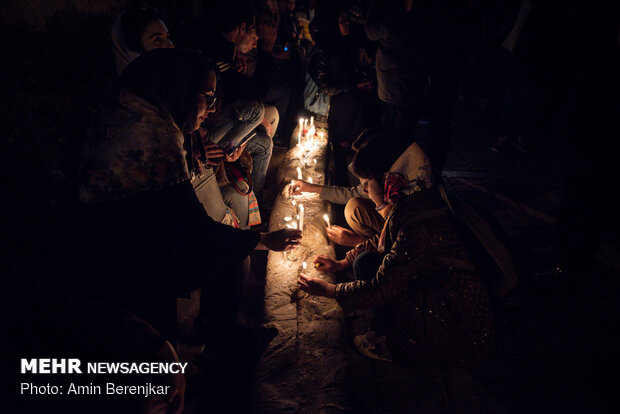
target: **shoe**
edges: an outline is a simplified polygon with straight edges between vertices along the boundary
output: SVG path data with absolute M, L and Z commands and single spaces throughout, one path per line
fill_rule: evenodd
M 377 337 L 375 331 L 370 331 L 365 334 L 354 337 L 353 342 L 357 350 L 363 355 L 369 358 L 386 362 L 392 362 L 392 358 L 386 344 L 386 340 L 385 336 Z
M 504 148 L 510 137 L 506 136 L 500 136 L 496 141 L 491 147 L 491 151 L 497 153 Z

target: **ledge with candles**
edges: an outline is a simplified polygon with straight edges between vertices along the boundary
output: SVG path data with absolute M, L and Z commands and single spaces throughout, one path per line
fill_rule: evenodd
M 289 380 L 259 381 L 259 387 L 266 386 L 270 394 L 291 395 L 301 389 L 318 393 L 320 388 L 316 378 L 300 378 L 298 372 L 307 370 L 331 372 L 346 365 L 342 310 L 334 300 L 307 295 L 298 288 L 298 275 L 302 272 L 310 276 L 323 278 L 335 283 L 334 275 L 318 271 L 313 264 L 317 254 L 335 258 L 334 248 L 326 237 L 326 219 L 327 205 L 317 194 L 307 193 L 291 195 L 291 180 L 305 178 L 317 184 L 324 184 L 327 161 L 327 130 L 317 130 L 313 119 L 300 118 L 298 127 L 291 137 L 291 146 L 279 168 L 277 176 L 281 189 L 273 205 L 269 223 L 269 231 L 287 227 L 303 229 L 302 238 L 298 248 L 286 254 L 269 252 L 267 266 L 265 288 L 265 325 L 278 328 L 278 335 L 270 343 L 259 363 L 258 372 L 270 371 L 270 367 L 282 364 L 281 376 L 290 378 Z

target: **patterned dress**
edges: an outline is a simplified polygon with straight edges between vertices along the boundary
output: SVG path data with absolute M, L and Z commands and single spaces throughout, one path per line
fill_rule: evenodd
M 436 187 L 400 198 L 387 218 L 383 234 L 357 246 L 346 255 L 351 264 L 358 255 L 367 251 L 386 254 L 376 276 L 370 281 L 355 281 L 336 285 L 336 299 L 343 308 L 377 307 L 391 305 L 391 331 L 387 338 L 395 361 L 434 366 L 472 366 L 487 355 L 492 348 L 493 340 L 493 325 L 490 299 L 486 286 L 470 260 L 465 247 L 459 239 L 455 226 Z

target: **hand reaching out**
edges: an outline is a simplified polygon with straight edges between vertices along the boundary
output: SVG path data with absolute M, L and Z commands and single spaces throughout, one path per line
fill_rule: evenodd
M 344 269 L 348 267 L 348 261 L 345 259 L 338 261 L 330 258 L 326 256 L 318 255 L 314 261 L 315 266 L 318 270 L 328 272 L 336 272 Z
M 258 250 L 289 251 L 292 250 L 298 246 L 301 235 L 301 231 L 297 229 L 283 229 L 265 233 L 261 233 L 259 242 L 256 248 Z
M 298 284 L 301 290 L 310 294 L 310 295 L 327 297 L 331 298 L 335 298 L 335 285 L 326 281 L 316 278 L 310 277 L 302 273 L 298 276 Z
M 336 225 L 331 226 L 327 227 L 327 235 L 329 239 L 342 246 L 351 247 L 355 247 L 357 244 L 362 243 L 366 240 L 364 237 L 357 234 L 350 230 Z
M 306 181 L 302 180 L 292 180 L 292 184 L 290 188 L 290 195 L 299 195 L 303 192 L 316 193 L 321 193 L 322 186 L 316 184 L 312 184 Z

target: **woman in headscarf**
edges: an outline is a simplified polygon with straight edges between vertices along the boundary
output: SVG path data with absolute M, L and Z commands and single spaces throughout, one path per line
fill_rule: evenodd
M 159 48 L 173 48 L 174 46 L 171 40 L 169 31 L 158 10 L 153 8 L 142 8 L 125 11 L 118 15 L 114 22 L 111 30 L 112 48 L 114 53 L 117 73 L 120 74 L 128 64 L 142 54 L 151 50 Z
M 373 135 L 354 157 L 350 168 L 361 180 L 380 214 L 386 219 L 382 233 L 348 251 L 345 259 L 337 261 L 321 256 L 315 259 L 318 269 L 330 272 L 338 271 L 352 266 L 356 281 L 333 285 L 320 279 L 300 275 L 299 282 L 301 289 L 311 294 L 335 298 L 343 308 L 375 308 L 383 317 L 388 340 L 387 344 L 394 361 L 433 366 L 470 366 L 481 360 L 490 350 L 493 342 L 493 329 L 489 295 L 483 282 L 470 260 L 464 244 L 460 241 L 453 221 L 437 187 L 433 185 L 429 160 L 418 144 L 384 146 L 385 130 L 378 128 L 362 133 Z M 375 354 L 376 336 L 356 337 L 356 345 L 365 355 L 390 359 L 387 352 L 383 355 Z
M 252 249 L 290 250 L 298 241 L 299 232 L 283 232 L 261 233 L 238 230 L 212 220 L 197 199 L 191 184 L 183 136 L 196 130 L 213 109 L 216 76 L 215 65 L 197 52 L 179 49 L 158 49 L 143 55 L 130 64 L 122 73 L 116 102 L 104 111 L 95 128 L 90 131 L 86 140 L 80 172 L 79 193 L 84 208 L 85 256 L 89 278 L 85 281 L 94 294 L 130 309 L 167 333 L 174 327 L 175 293 L 185 292 L 192 280 L 209 280 L 214 286 L 206 292 L 211 298 L 209 305 L 218 316 L 211 320 L 222 325 L 234 323 L 236 305 L 234 301 L 242 270 Z

